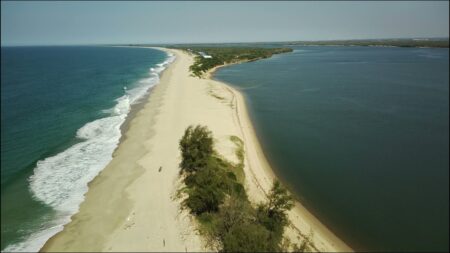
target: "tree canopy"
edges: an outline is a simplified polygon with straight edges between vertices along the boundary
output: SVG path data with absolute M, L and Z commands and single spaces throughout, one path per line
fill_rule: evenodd
M 212 134 L 205 126 L 189 126 L 180 142 L 180 148 L 182 155 L 180 166 L 183 172 L 186 196 L 182 204 L 189 209 L 191 213 L 197 217 L 204 235 L 215 244 L 219 245 L 221 252 L 274 252 L 283 250 L 282 242 L 284 229 L 288 222 L 286 212 L 292 208 L 293 200 L 286 189 L 277 181 L 275 181 L 269 194 L 267 202 L 261 203 L 255 208 L 248 199 L 243 184 L 237 180 L 235 171 L 243 175 L 243 161 L 244 157 L 242 141 L 237 137 L 231 138 L 237 146 L 236 154 L 241 162 L 234 164 L 222 158 L 214 151 Z

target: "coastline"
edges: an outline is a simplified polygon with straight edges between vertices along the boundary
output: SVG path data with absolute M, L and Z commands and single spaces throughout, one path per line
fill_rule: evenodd
M 162 98 L 167 88 L 167 79 L 171 74 L 173 68 L 177 64 L 175 59 L 160 75 L 160 82 L 149 90 L 148 94 L 138 103 L 133 106 L 131 111 L 121 128 L 122 136 L 118 145 L 112 156 L 112 160 L 88 185 L 89 189 L 77 213 L 72 216 L 70 222 L 64 226 L 63 230 L 50 238 L 40 250 L 40 252 L 85 251 L 164 251 L 185 251 L 185 245 L 173 244 L 164 249 L 163 239 L 159 240 L 158 246 L 148 247 L 150 239 L 133 235 L 138 242 L 134 244 L 135 248 L 123 241 L 114 244 L 115 240 L 112 238 L 115 231 L 133 226 L 136 213 L 132 211 L 134 202 L 126 190 L 146 172 L 144 167 L 139 164 L 141 159 L 149 152 L 149 148 L 144 142 L 142 137 L 151 138 L 155 135 L 154 127 L 162 102 Z M 186 213 L 178 213 L 175 201 L 170 201 L 175 205 L 170 208 L 171 219 L 177 226 L 167 226 L 170 232 L 177 227 L 189 226 L 191 221 Z M 193 242 L 189 246 L 195 251 L 201 251 L 196 245 L 202 245 L 199 241 L 199 237 L 195 231 L 188 231 L 183 235 L 187 238 L 192 237 Z M 160 199 L 150 202 L 157 205 Z M 170 210 L 158 210 L 164 213 Z M 148 230 L 154 233 L 158 231 Z
M 267 192 L 276 176 L 265 157 L 256 135 L 246 108 L 244 97 L 238 90 L 224 83 L 211 79 L 214 69 L 207 73 L 206 80 L 190 76 L 189 67 L 194 60 L 187 53 L 174 49 L 155 48 L 176 54 L 176 59 L 161 75 L 160 81 L 130 116 L 119 144 L 113 154 L 113 159 L 89 185 L 89 190 L 85 195 L 85 199 L 69 224 L 65 225 L 63 230 L 47 241 L 41 251 L 209 251 L 195 228 L 194 220 L 186 211 L 180 210 L 180 202 L 175 196 L 180 183 L 178 176 L 180 155 L 178 148 L 178 142 L 187 126 L 193 124 L 204 124 L 213 131 L 218 152 L 231 160 L 236 160 L 233 144 L 228 137 L 234 134 L 244 140 L 246 185 L 248 195 L 254 203 L 264 200 Z M 352 251 L 349 247 L 323 225 L 297 201 L 295 208 L 288 213 L 291 224 L 285 233 L 292 242 L 300 242 L 299 238 L 314 231 L 311 240 L 318 251 Z M 162 172 L 158 172 L 158 168 L 163 168 Z
M 235 113 L 243 138 L 245 149 L 245 169 L 247 191 L 251 200 L 255 203 L 264 201 L 274 180 L 279 180 L 265 155 L 250 118 L 243 93 L 236 88 L 229 84 L 213 79 L 215 72 L 220 68 L 236 64 L 227 64 L 215 67 L 206 73 L 206 78 L 226 87 L 236 100 L 236 106 Z M 292 242 L 298 242 L 300 237 L 311 236 L 310 240 L 314 243 L 314 249 L 317 251 L 322 251 L 326 252 L 335 251 L 349 252 L 353 251 L 347 244 L 340 239 L 314 216 L 312 213 L 307 210 L 297 198 L 295 198 L 295 206 L 288 214 L 291 223 L 288 229 L 286 229 L 285 234 Z M 238 62 L 237 64 L 246 63 L 244 62 Z

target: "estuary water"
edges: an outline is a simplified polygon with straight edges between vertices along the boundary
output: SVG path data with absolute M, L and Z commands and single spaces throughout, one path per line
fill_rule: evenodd
M 279 176 L 307 208 L 340 237 L 356 250 L 429 250 L 448 251 L 449 247 L 449 115 L 449 49 L 423 48 L 338 47 L 294 47 L 294 52 L 275 56 L 268 59 L 221 68 L 215 74 L 216 79 L 229 83 L 244 93 L 251 117 L 266 155 Z

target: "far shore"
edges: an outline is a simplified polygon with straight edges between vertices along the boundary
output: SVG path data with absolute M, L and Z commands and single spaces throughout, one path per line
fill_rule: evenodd
M 243 95 L 236 89 L 224 83 L 212 79 L 213 73 L 218 67 L 207 73 L 205 78 L 200 79 L 191 75 L 189 67 L 193 62 L 193 57 L 182 50 L 154 48 L 175 54 L 176 59 L 162 74 L 160 83 L 153 88 L 150 94 L 127 121 L 127 126 L 123 128 L 124 134 L 111 162 L 107 166 L 89 185 L 89 189 L 79 210 L 61 232 L 50 238 L 40 251 L 79 251 L 169 251 L 173 252 L 210 251 L 201 235 L 197 232 L 195 221 L 187 211 L 180 208 L 180 201 L 176 196 L 180 185 L 179 170 L 180 154 L 178 144 L 187 126 L 200 124 L 207 126 L 214 134 L 216 151 L 231 161 L 237 160 L 230 136 L 237 136 L 244 141 L 245 159 L 244 158 L 245 186 L 250 199 L 254 203 L 264 201 L 273 181 L 276 177 L 263 152 L 250 120 Z M 351 251 L 353 250 L 329 230 L 304 207 L 299 201 L 289 213 L 291 224 L 285 231 L 285 235 L 293 242 L 298 242 L 309 235 L 316 251 L 326 252 Z

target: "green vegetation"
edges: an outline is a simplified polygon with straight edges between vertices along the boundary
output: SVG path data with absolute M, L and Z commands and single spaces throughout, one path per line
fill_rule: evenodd
M 268 58 L 275 54 L 284 53 L 294 51 L 290 48 L 266 48 L 244 47 L 194 47 L 190 48 L 186 47 L 176 47 L 176 48 L 185 50 L 196 55 L 194 64 L 190 66 L 190 69 L 195 76 L 201 77 L 203 73 L 217 66 L 234 63 L 241 62 L 254 61 L 259 59 Z M 211 56 L 211 58 L 204 58 L 199 52 L 205 53 L 207 55 Z
M 204 127 L 198 126 L 194 128 L 191 126 L 186 129 L 183 137 L 180 142 L 180 147 L 182 155 L 182 161 L 180 165 L 183 171 L 192 172 L 200 168 L 205 167 L 207 163 L 213 152 L 213 143 L 212 134 Z
M 422 47 L 445 48 L 449 48 L 449 42 L 448 38 L 444 39 L 388 39 L 354 40 L 339 40 L 317 41 L 301 41 L 287 42 L 284 44 L 291 45 L 303 45 L 310 46 L 308 45 L 319 46 L 331 46 L 335 45 L 340 46 L 381 46 L 404 47 Z
M 286 212 L 293 207 L 293 199 L 277 180 L 268 195 L 268 203 L 260 203 L 256 208 L 252 206 L 246 194 L 243 184 L 244 153 L 242 140 L 235 136 L 230 137 L 231 141 L 235 143 L 237 147 L 236 152 L 239 162 L 234 164 L 220 157 L 213 149 L 213 141 L 212 134 L 205 126 L 189 126 L 180 142 L 180 147 L 182 154 L 181 171 L 185 186 L 182 190 L 187 196 L 182 203 L 198 220 L 202 234 L 206 237 L 209 243 L 224 252 L 272 252 L 284 250 L 283 237 L 284 228 L 288 223 Z M 241 178 L 236 177 L 236 173 L 242 173 Z
M 226 49 L 231 48 L 239 49 L 266 48 L 277 48 L 295 45 L 320 46 L 331 46 L 335 45 L 344 46 L 383 46 L 406 47 L 422 47 L 445 48 L 449 48 L 449 37 L 444 38 L 399 38 L 391 39 L 387 38 L 383 39 L 368 39 L 334 40 L 310 41 L 295 41 L 273 42 L 234 43 L 208 43 L 186 44 L 129 44 L 126 46 L 154 46 L 183 49 L 186 50 L 190 49 L 194 53 L 204 50 L 206 48 Z M 205 51 L 202 51 L 211 55 L 213 55 Z
M 244 151 L 243 142 L 239 137 L 235 136 L 230 136 L 230 139 L 236 146 L 235 154 L 239 161 L 238 163 L 234 165 L 234 171 L 233 171 L 236 175 L 239 182 L 242 183 L 244 182 L 244 177 L 245 177 L 243 169 L 244 169 Z

